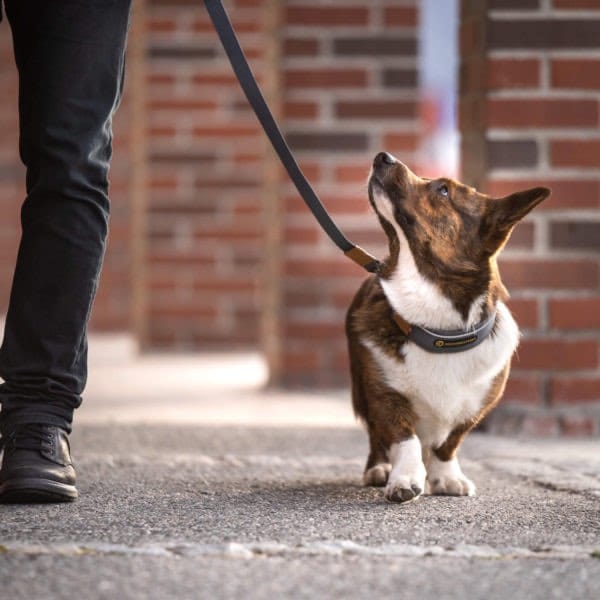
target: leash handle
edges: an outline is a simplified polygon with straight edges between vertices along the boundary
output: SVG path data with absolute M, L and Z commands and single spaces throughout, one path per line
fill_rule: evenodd
M 344 253 L 349 258 L 369 272 L 376 272 L 379 266 L 379 261 L 363 249 L 348 240 L 333 221 L 298 165 L 281 132 L 263 96 L 249 65 L 225 10 L 220 0 L 204 0 L 206 8 L 239 82 L 258 119 L 280 160 L 304 201 L 328 236 Z

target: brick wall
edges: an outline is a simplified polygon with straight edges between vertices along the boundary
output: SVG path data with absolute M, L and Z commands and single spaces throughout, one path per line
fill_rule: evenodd
M 145 345 L 155 347 L 203 348 L 257 345 L 260 335 L 260 279 L 264 240 L 264 225 L 262 200 L 265 141 L 258 124 L 248 106 L 216 36 L 202 2 L 195 0 L 146 0 L 148 157 L 149 187 L 147 223 L 147 325 Z M 257 76 L 261 79 L 268 36 L 264 35 L 263 0 L 232 0 L 225 4 Z
M 147 222 L 147 346 L 197 348 L 268 345 L 273 383 L 291 385 L 341 385 L 348 381 L 343 329 L 344 313 L 364 273 L 341 256 L 320 229 L 278 166 L 274 198 L 265 191 L 265 174 L 272 166 L 272 152 L 245 101 L 201 3 L 194 0 L 146 0 L 149 196 Z M 282 87 L 269 95 L 301 166 L 336 219 L 353 240 L 383 254 L 383 238 L 368 207 L 365 182 L 372 156 L 382 148 L 390 149 L 414 165 L 418 140 L 416 89 L 416 11 L 415 1 L 291 0 L 282 4 L 270 0 L 231 0 L 225 3 L 258 80 L 267 87 L 275 69 Z M 280 25 L 277 36 L 269 35 L 269 12 L 277 9 Z M 281 245 L 267 236 L 272 227 L 281 227 Z M 265 63 L 276 45 L 279 63 Z M 277 202 L 282 208 L 274 218 L 269 202 Z M 270 312 L 267 339 L 264 333 L 265 312 Z M 282 276 L 272 289 L 273 278 L 278 271 Z
M 372 158 L 380 149 L 389 149 L 414 167 L 418 142 L 418 110 L 416 94 L 417 8 L 415 1 L 384 0 L 344 1 L 291 0 L 286 3 L 283 28 L 282 89 L 286 133 L 300 163 L 334 218 L 350 239 L 380 256 L 385 252 L 385 238 L 368 206 L 366 182 Z M 346 345 L 343 331 L 345 312 L 365 273 L 342 255 L 323 233 L 289 184 L 284 180 L 281 196 L 285 206 L 284 237 L 282 264 L 283 280 L 281 383 L 288 385 L 325 386 L 346 384 L 348 380 Z
M 543 184 L 552 188 L 554 194 L 518 227 L 499 265 L 512 297 L 511 306 L 524 333 L 503 406 L 495 412 L 490 425 L 495 429 L 540 434 L 587 434 L 600 432 L 600 371 L 599 367 L 600 291 L 599 285 L 600 210 L 600 2 L 587 0 L 491 0 L 487 2 L 462 1 L 461 49 L 462 53 L 460 119 L 464 178 L 490 194 L 502 195 L 521 188 Z
M 111 172 L 113 209 L 109 247 L 92 323 L 97 330 L 134 328 L 146 348 L 268 347 L 274 383 L 295 386 L 340 386 L 348 382 L 343 315 L 365 273 L 341 256 L 319 228 L 279 167 L 273 168 L 273 156 L 239 88 L 202 5 L 198 0 L 136 0 L 135 22 L 145 32 L 140 55 L 129 63 L 128 91 L 115 123 L 115 156 Z M 578 434 L 599 432 L 600 371 L 598 367 L 600 151 L 599 117 L 600 3 L 594 0 L 462 0 L 460 126 L 464 178 L 484 190 L 497 195 L 531 185 L 551 185 L 554 195 L 517 228 L 500 266 L 513 297 L 511 305 L 525 334 L 504 404 L 491 423 L 496 430 Z M 259 80 L 263 83 L 301 166 L 348 237 L 380 256 L 386 252 L 383 237 L 368 206 L 365 182 L 372 156 L 382 148 L 395 153 L 418 171 L 419 123 L 417 95 L 417 38 L 418 0 L 328 0 L 226 0 L 226 4 Z M 0 27 L 0 189 L 4 209 L 0 229 L 0 312 L 6 308 L 18 237 L 24 172 L 17 155 L 16 78 L 7 23 Z

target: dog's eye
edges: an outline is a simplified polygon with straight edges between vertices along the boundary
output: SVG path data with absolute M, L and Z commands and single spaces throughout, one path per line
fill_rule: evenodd
M 449 193 L 448 186 L 444 184 L 443 184 L 438 187 L 438 193 L 446 197 L 448 197 Z

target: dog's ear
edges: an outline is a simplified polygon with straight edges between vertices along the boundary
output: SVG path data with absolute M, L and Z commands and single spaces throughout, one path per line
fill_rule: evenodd
M 548 197 L 551 193 L 550 188 L 540 187 L 537 187 L 514 193 L 496 201 L 496 210 L 499 214 L 499 224 L 511 228 L 519 221 L 523 218 L 536 206 Z
M 511 194 L 502 198 L 494 199 L 489 202 L 487 217 L 484 221 L 487 232 L 486 236 L 490 252 L 496 252 L 507 241 L 514 226 L 522 219 L 536 206 L 548 197 L 551 193 L 550 188 L 540 187 L 533 188 Z

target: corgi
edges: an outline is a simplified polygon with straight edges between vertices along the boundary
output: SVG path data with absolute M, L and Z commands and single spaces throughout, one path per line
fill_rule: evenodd
M 451 179 L 422 179 L 392 155 L 382 152 L 375 156 L 368 182 L 368 198 L 388 239 L 389 254 L 378 270 L 361 285 L 347 313 L 346 324 L 352 383 L 352 400 L 355 413 L 367 427 L 370 445 L 362 482 L 368 486 L 385 486 L 385 499 L 401 503 L 412 501 L 423 494 L 469 496 L 477 492 L 474 483 L 463 473 L 456 454 L 468 432 L 497 404 L 503 393 L 519 337 L 519 329 L 505 303 L 508 295 L 498 272 L 497 257 L 517 223 L 550 194 L 549 188 L 537 187 L 495 199 Z

